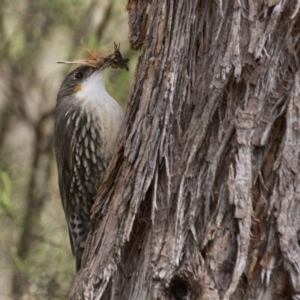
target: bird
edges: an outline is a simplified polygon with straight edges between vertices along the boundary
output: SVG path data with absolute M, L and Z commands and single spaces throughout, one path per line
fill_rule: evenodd
M 129 59 L 123 59 L 116 44 L 115 52 L 96 62 L 96 56 L 85 60 L 82 64 L 68 74 L 62 83 L 58 92 L 55 111 L 54 142 L 58 173 L 58 180 L 61 200 L 68 228 L 71 248 L 76 260 L 76 273 L 80 270 L 85 243 L 91 224 L 90 214 L 98 189 L 104 178 L 114 150 L 121 125 L 124 119 L 124 111 L 114 98 L 110 96 L 105 87 L 104 80 L 104 72 L 107 67 L 122 68 L 128 69 L 126 64 Z

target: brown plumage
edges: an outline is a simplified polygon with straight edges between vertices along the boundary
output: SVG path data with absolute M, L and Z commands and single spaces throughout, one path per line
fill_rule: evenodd
M 107 93 L 104 84 L 104 69 L 109 66 L 127 68 L 126 64 L 127 60 L 123 60 L 118 48 L 115 45 L 115 52 L 99 60 L 91 67 L 91 58 L 82 61 L 80 66 L 67 75 L 60 88 L 57 99 L 55 122 L 54 142 L 57 161 L 60 193 L 69 231 L 71 247 L 76 259 L 76 271 L 80 269 L 82 256 L 86 237 L 90 228 L 90 212 L 98 189 L 105 176 L 106 170 L 111 160 L 119 130 L 124 117 L 123 111 L 116 101 Z

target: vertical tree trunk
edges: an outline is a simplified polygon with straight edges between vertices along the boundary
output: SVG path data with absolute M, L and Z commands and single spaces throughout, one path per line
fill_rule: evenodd
M 300 31 L 299 2 L 284 0 L 257 1 L 163 0 L 159 1 L 129 0 L 127 7 L 129 13 L 130 41 L 133 49 L 142 49 L 123 132 L 106 180 L 101 189 L 93 210 L 93 226 L 88 239 L 83 260 L 84 267 L 78 274 L 71 293 L 70 299 L 300 299 L 300 171 L 299 164 L 300 98 L 299 43 Z
M 45 129 L 45 124 L 49 123 L 49 119 L 53 117 L 53 113 L 51 112 L 42 116 L 36 125 L 36 129 L 34 143 L 33 160 L 31 164 L 31 173 L 28 186 L 27 199 L 27 205 L 25 209 L 24 219 L 22 223 L 23 227 L 20 236 L 17 247 L 17 255 L 20 260 L 25 262 L 29 255 L 30 251 L 39 241 L 40 237 L 39 233 L 41 229 L 40 222 L 42 212 L 50 194 L 48 188 L 51 172 L 51 166 L 53 161 L 52 156 L 52 135 L 49 135 Z M 29 292 L 30 283 L 30 279 L 27 273 L 19 271 L 13 274 L 12 281 L 12 289 L 11 293 L 12 299 L 16 300 L 20 299 Z

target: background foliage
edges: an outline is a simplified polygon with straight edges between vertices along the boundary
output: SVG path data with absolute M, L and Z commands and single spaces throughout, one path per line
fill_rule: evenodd
M 65 299 L 75 274 L 75 264 L 70 250 L 67 230 L 58 192 L 56 168 L 52 144 L 53 124 L 53 116 L 59 85 L 71 67 L 54 64 L 59 60 L 77 59 L 83 56 L 80 41 L 90 48 L 113 49 L 113 41 L 121 42 L 121 50 L 125 57 L 130 58 L 130 72 L 110 69 L 107 73 L 107 88 L 111 94 L 125 108 L 130 90 L 136 59 L 138 54 L 130 51 L 127 39 L 128 29 L 125 8 L 125 1 L 95 0 L 2 0 L 0 8 L 0 146 L 0 279 L 0 299 Z

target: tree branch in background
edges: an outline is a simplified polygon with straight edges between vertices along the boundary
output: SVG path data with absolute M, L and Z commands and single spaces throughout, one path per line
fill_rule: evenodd
M 33 159 L 31 169 L 31 175 L 29 180 L 26 210 L 23 222 L 23 229 L 20 235 L 20 239 L 17 246 L 18 256 L 22 261 L 25 261 L 30 251 L 40 239 L 40 220 L 43 209 L 46 202 L 49 197 L 50 193 L 48 184 L 50 180 L 51 172 L 50 173 L 53 160 L 52 141 L 52 135 L 49 135 L 45 129 L 45 124 L 49 124 L 48 119 L 53 117 L 53 111 L 45 116 L 42 116 L 36 126 Z M 16 300 L 29 293 L 29 281 L 28 274 L 19 272 L 14 274 L 12 283 L 12 295 Z

